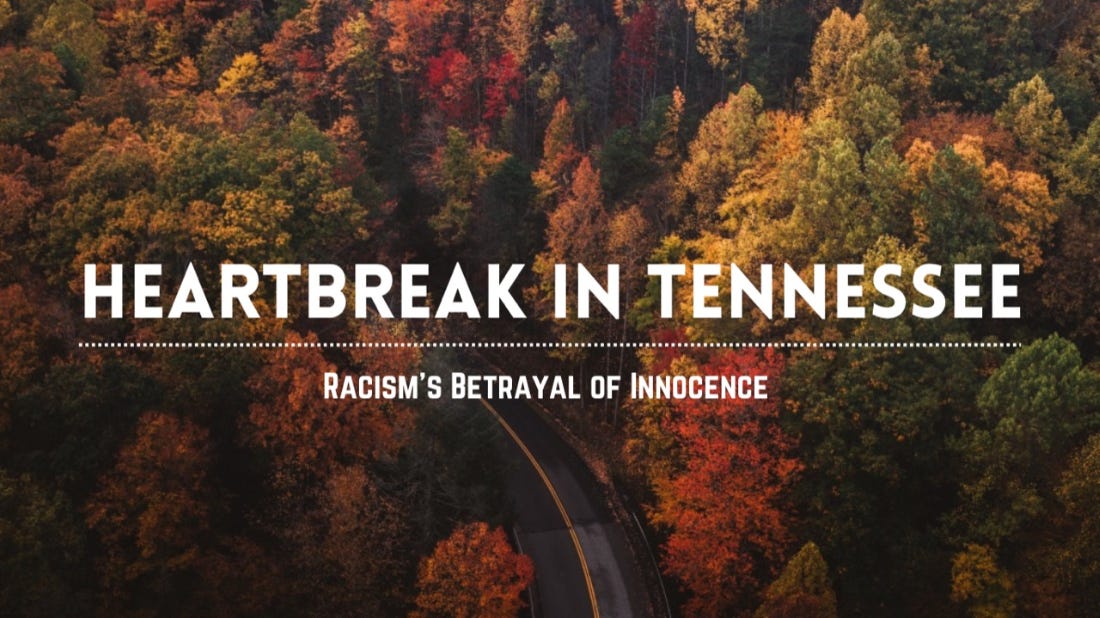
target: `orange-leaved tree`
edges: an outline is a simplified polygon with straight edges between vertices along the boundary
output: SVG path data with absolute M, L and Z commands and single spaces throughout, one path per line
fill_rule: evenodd
M 250 407 L 246 431 L 251 441 L 272 452 L 278 463 L 324 475 L 340 464 L 358 463 L 394 455 L 400 448 L 414 417 L 411 408 L 399 401 L 343 399 L 325 399 L 318 379 L 326 373 L 336 372 L 338 368 L 321 353 L 316 335 L 310 333 L 303 337 L 291 332 L 286 339 L 287 347 L 273 351 L 266 364 L 249 382 L 257 398 Z M 359 375 L 410 375 L 419 364 L 419 354 L 414 348 L 358 348 L 350 353 L 352 363 Z M 366 325 L 359 332 L 360 341 L 396 341 L 397 336 L 382 327 Z
M 445 616 L 456 618 L 512 618 L 524 606 L 520 593 L 531 584 L 534 576 L 534 566 L 529 557 L 514 552 L 508 543 L 503 528 L 491 528 L 485 522 L 475 522 L 457 528 L 450 536 L 439 543 L 432 554 L 421 563 L 419 574 L 416 617 Z
M 209 532 L 210 489 L 208 482 L 210 455 L 207 430 L 185 419 L 158 412 L 148 412 L 139 419 L 135 438 L 121 450 L 114 468 L 101 477 L 99 490 L 91 497 L 86 508 L 88 526 L 99 534 L 105 554 L 102 566 L 105 583 L 116 595 L 124 597 L 126 588 L 132 586 L 137 590 L 165 589 L 174 576 L 196 567 L 201 556 L 201 541 Z
M 652 479 L 657 497 L 652 519 L 671 530 L 664 548 L 664 567 L 693 594 L 687 606 L 688 615 L 707 616 L 729 615 L 782 561 L 789 539 L 783 495 L 801 466 L 790 454 L 793 442 L 778 425 L 779 407 L 773 391 L 784 364 L 782 356 L 770 350 L 726 350 L 695 368 L 687 357 L 676 360 L 669 369 L 672 373 L 729 376 L 768 376 L 770 399 L 684 399 L 675 401 L 671 412 L 663 421 L 665 431 L 676 441 L 677 460 L 666 478 Z

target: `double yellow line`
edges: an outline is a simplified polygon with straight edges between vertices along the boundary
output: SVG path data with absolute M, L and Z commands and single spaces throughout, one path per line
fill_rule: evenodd
M 573 523 L 552 483 L 542 467 L 518 435 L 490 403 L 483 398 L 479 401 L 492 414 L 523 452 L 541 478 L 557 507 L 562 517 L 571 538 L 580 563 L 587 588 L 594 618 L 600 618 L 598 606 L 589 568 Z

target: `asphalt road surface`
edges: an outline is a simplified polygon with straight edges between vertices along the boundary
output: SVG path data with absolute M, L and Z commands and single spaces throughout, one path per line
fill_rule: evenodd
M 520 550 L 531 557 L 535 565 L 536 577 L 531 591 L 532 613 L 535 618 L 622 617 L 627 618 L 650 615 L 643 580 L 629 548 L 625 534 L 602 503 L 597 483 L 578 455 L 523 401 L 491 400 L 482 402 L 504 428 L 498 447 L 510 464 L 509 489 L 517 519 L 513 532 Z

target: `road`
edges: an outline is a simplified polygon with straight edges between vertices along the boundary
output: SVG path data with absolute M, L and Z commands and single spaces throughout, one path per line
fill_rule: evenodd
M 631 553 L 625 533 L 615 521 L 601 499 L 599 486 L 577 454 L 524 402 L 508 400 L 482 400 L 482 404 L 492 413 L 505 430 L 499 442 L 500 450 L 509 462 L 509 489 L 516 517 L 514 533 L 520 550 L 530 556 L 535 564 L 536 576 L 532 592 L 532 613 L 537 618 L 574 618 L 588 616 L 603 618 L 647 616 L 649 612 L 643 580 Z

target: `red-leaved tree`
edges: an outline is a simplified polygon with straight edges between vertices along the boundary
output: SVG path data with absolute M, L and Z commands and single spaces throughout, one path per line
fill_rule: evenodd
M 747 594 L 768 580 L 782 561 L 789 537 L 782 496 L 801 466 L 790 454 L 794 442 L 778 427 L 778 401 L 772 392 L 783 369 L 783 357 L 771 350 L 725 350 L 694 370 L 677 361 L 674 370 L 701 375 L 767 375 L 771 399 L 678 399 L 664 422 L 664 430 L 676 440 L 678 459 L 667 478 L 654 480 L 658 498 L 652 519 L 671 530 L 664 548 L 664 569 L 682 581 L 692 595 L 687 608 L 688 616 L 727 616 Z

